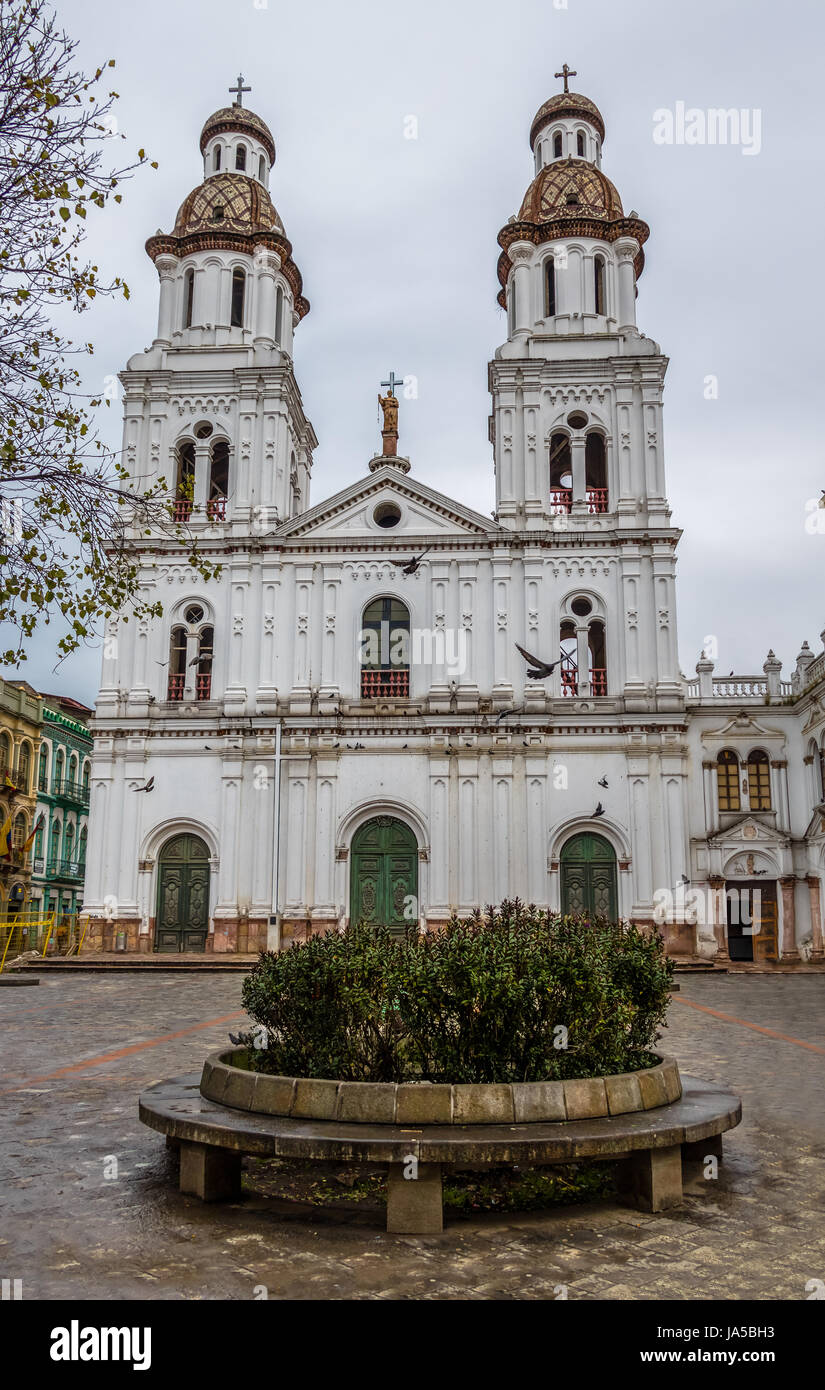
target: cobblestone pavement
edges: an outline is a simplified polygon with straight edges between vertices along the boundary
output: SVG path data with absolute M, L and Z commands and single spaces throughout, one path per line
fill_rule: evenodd
M 262 1284 L 273 1298 L 548 1299 L 564 1284 L 570 1299 L 804 1299 L 807 1280 L 825 1278 L 825 980 L 820 976 L 682 978 L 682 993 L 674 997 L 664 1047 L 691 1074 L 728 1083 L 743 1095 L 744 1121 L 727 1139 L 719 1181 L 700 1183 L 677 1212 L 652 1217 L 609 1203 L 515 1216 L 490 1214 L 451 1222 L 441 1237 L 390 1236 L 359 1216 L 301 1215 L 261 1198 L 210 1208 L 177 1193 L 164 1140 L 137 1120 L 137 1093 L 158 1078 L 198 1069 L 206 1052 L 223 1043 L 239 1024 L 241 977 L 163 975 L 51 975 L 37 988 L 1 990 L 2 1066 L 0 1117 L 0 1275 L 23 1280 L 23 1298 L 250 1299 Z M 117 1179 L 105 1175 L 117 1158 Z

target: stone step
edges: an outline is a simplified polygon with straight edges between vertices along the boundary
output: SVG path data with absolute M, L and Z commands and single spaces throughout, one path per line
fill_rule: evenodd
M 164 953 L 150 956 L 130 955 L 91 955 L 84 957 L 49 957 L 23 963 L 17 967 L 12 966 L 16 971 L 63 972 L 73 973 L 86 972 L 108 973 L 165 971 L 172 970 L 187 973 L 211 973 L 220 972 L 247 973 L 258 958 L 257 953 L 240 955 L 234 953 L 217 955 Z

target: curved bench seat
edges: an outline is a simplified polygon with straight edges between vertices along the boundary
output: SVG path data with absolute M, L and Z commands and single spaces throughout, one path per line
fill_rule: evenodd
M 181 1149 L 180 1190 L 207 1200 L 226 1200 L 240 1195 L 241 1155 L 379 1164 L 388 1167 L 388 1231 L 422 1233 L 442 1230 L 441 1170 L 490 1166 L 560 1164 L 588 1159 L 621 1161 L 620 1186 L 628 1202 L 650 1211 L 665 1210 L 682 1201 L 682 1165 L 713 1155 L 721 1159 L 721 1135 L 741 1121 L 741 1100 L 722 1085 L 683 1076 L 681 1099 L 653 1110 L 602 1118 L 543 1123 L 409 1126 L 322 1121 L 240 1111 L 203 1098 L 199 1073 L 158 1082 L 139 1097 L 140 1121 L 163 1134 Z

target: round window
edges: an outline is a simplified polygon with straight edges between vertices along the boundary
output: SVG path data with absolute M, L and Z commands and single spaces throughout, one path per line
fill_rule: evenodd
M 585 617 L 592 612 L 592 604 L 588 599 L 583 597 L 572 600 L 571 607 L 571 611 L 578 617 Z
M 401 519 L 401 511 L 397 504 L 393 502 L 384 502 L 377 506 L 373 514 L 373 518 L 377 525 L 383 528 L 388 529 L 397 526 Z
M 195 429 L 195 434 L 198 439 L 206 439 L 213 433 L 213 426 L 208 422 L 200 422 Z
M 185 619 L 188 624 L 196 624 L 202 621 L 204 614 L 203 610 L 200 606 L 194 605 L 186 609 L 184 615 Z
M 579 430 L 585 427 L 588 422 L 588 416 L 583 412 L 579 411 L 575 411 L 567 416 L 567 423 L 572 429 Z

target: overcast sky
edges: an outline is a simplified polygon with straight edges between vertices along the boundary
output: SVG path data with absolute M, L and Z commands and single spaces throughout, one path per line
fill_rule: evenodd
M 706 635 L 719 639 L 718 673 L 759 673 L 770 645 L 790 669 L 804 637 L 818 651 L 825 620 L 825 535 L 806 532 L 805 504 L 825 487 L 821 411 L 823 352 L 822 6 L 815 0 L 622 0 L 449 0 L 396 3 L 260 0 L 147 0 L 129 5 L 103 0 L 59 0 L 58 11 L 88 67 L 114 56 L 118 119 L 129 149 L 143 144 L 161 168 L 142 171 L 91 227 L 90 248 L 103 269 L 129 280 L 131 301 L 95 305 L 78 334 L 95 342 L 94 387 L 152 341 L 156 327 L 158 277 L 142 246 L 155 229 L 171 230 L 178 205 L 202 177 L 198 138 L 205 117 L 231 100 L 227 90 L 240 70 L 253 91 L 244 101 L 270 124 L 279 153 L 270 186 L 313 308 L 296 333 L 294 362 L 305 405 L 320 440 L 312 485 L 313 504 L 362 475 L 380 443 L 376 394 L 389 369 L 418 376 L 419 399 L 401 404 L 401 452 L 411 458 L 414 476 L 487 514 L 495 503 L 485 365 L 505 335 L 504 315 L 495 302 L 498 229 L 516 212 L 533 173 L 528 137 L 534 111 L 561 85 L 553 76 L 565 60 L 579 72 L 570 85 L 595 100 L 608 127 L 602 166 L 623 198 L 652 227 L 638 299 L 638 325 L 671 358 L 665 393 L 666 469 L 674 522 L 685 531 L 679 549 L 679 635 L 683 671 L 691 675 Z M 760 114 L 762 148 L 655 143 L 654 111 L 729 107 Z M 24 673 L 33 684 L 92 702 L 98 689 L 99 649 L 85 651 L 54 671 L 54 644 L 46 628 Z M 120 447 L 119 406 L 101 424 L 108 440 Z M 705 399 L 705 379 L 718 378 L 718 399 Z M 418 119 L 418 139 L 404 138 L 408 116 Z

